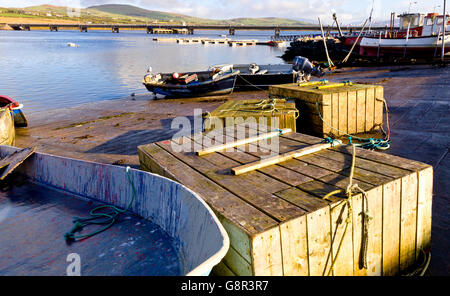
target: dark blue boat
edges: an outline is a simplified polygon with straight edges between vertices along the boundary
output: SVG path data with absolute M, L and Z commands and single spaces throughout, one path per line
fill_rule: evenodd
M 240 71 L 233 70 L 233 67 L 222 67 L 214 68 L 208 71 L 181 73 L 162 73 L 154 75 L 152 73 L 145 75 L 143 83 L 148 90 L 153 93 L 163 95 L 170 98 L 179 98 L 194 97 L 209 96 L 224 95 L 232 93 L 235 84 L 236 78 Z

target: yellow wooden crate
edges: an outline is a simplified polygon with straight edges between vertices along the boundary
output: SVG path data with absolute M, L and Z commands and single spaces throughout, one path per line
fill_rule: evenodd
M 237 133 L 230 132 L 233 127 L 229 127 L 224 131 L 217 131 L 164 141 L 138 147 L 141 169 L 157 173 L 180 182 L 196 192 L 210 205 L 229 234 L 231 247 L 224 259 L 214 270 L 218 275 L 396 275 L 415 265 L 419 257 L 430 247 L 433 170 L 429 165 L 387 154 L 357 148 L 353 182 L 367 192 L 367 204 L 360 193 L 355 193 L 351 200 L 352 205 L 350 214 L 345 204 L 346 196 L 341 195 L 329 200 L 322 199 L 326 194 L 337 189 L 345 190 L 348 184 L 352 157 L 351 147 L 346 146 L 328 149 L 234 177 L 231 173 L 231 168 L 258 160 L 267 154 L 266 148 L 259 143 L 246 144 L 233 151 L 220 151 L 200 157 L 191 152 L 176 151 L 176 145 L 204 147 L 205 143 L 223 143 L 225 139 L 235 140 Z M 283 153 L 322 142 L 322 139 L 298 133 L 279 136 L 279 152 Z M 363 206 L 368 205 L 368 213 L 371 219 L 368 225 L 367 268 L 360 268 L 363 230 L 362 214 Z M 246 128 L 265 132 L 266 128 L 247 126 Z M 336 261 L 331 271 L 331 261 Z M 347 220 L 348 228 L 344 235 Z M 339 255 L 337 250 L 341 243 Z M 203 137 L 210 138 L 206 142 Z
M 252 121 L 259 124 L 280 129 L 289 128 L 296 132 L 296 120 L 299 116 L 299 112 L 295 107 L 295 102 L 282 99 L 267 99 L 257 100 L 259 99 L 249 100 L 229 101 L 223 104 L 213 111 L 205 116 L 204 127 L 205 131 L 210 131 L 216 129 L 221 129 L 228 126 Z
M 284 98 L 295 99 L 296 104 L 296 108 L 300 111 L 301 115 L 297 122 L 297 131 L 322 137 L 369 132 L 379 129 L 383 122 L 383 108 L 384 94 L 382 86 L 359 84 L 354 84 L 343 86 L 341 84 L 333 83 L 327 84 L 325 88 L 320 88 L 320 85 L 308 85 L 302 86 L 295 83 L 293 84 L 287 84 L 270 86 L 269 91 L 270 96 Z

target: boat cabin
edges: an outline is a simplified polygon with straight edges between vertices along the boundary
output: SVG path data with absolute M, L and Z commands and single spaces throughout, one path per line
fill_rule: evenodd
M 424 19 L 424 23 L 422 35 L 427 36 L 438 35 L 442 33 L 443 17 L 443 15 L 439 15 L 438 13 L 429 13 Z M 447 24 L 446 25 L 446 32 L 450 32 L 450 17 L 448 14 L 446 17 Z
M 411 29 L 421 27 L 424 25 L 424 21 L 425 15 L 420 13 L 404 13 L 404 14 L 397 16 L 400 18 L 399 29 L 402 30 L 407 30 L 409 24 L 410 28 Z
M 407 32 L 409 26 L 409 32 L 410 36 L 416 37 L 422 35 L 423 26 L 424 24 L 425 14 L 417 13 L 404 13 L 404 14 L 397 16 L 400 18 L 399 25 L 399 32 L 397 37 L 406 37 Z

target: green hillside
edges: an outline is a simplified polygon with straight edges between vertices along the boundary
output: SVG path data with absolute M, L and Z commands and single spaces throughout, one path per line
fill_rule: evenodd
M 203 25 L 303 25 L 308 23 L 296 20 L 270 17 L 264 18 L 238 18 L 225 20 L 207 19 L 194 17 L 180 14 L 158 11 L 149 10 L 130 5 L 111 4 L 103 5 L 93 6 L 80 10 L 80 17 L 70 17 L 67 13 L 67 7 L 50 5 L 46 4 L 45 5 L 33 6 L 22 8 L 6 8 L 0 9 L 0 17 L 19 17 L 55 19 L 55 23 L 59 19 L 97 23 L 165 23 L 182 24 L 180 23 Z

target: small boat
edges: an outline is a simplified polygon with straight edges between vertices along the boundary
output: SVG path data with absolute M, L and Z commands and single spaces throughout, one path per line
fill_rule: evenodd
M 14 145 L 15 141 L 15 132 L 14 121 L 9 108 L 2 107 L 1 109 L 0 107 L 0 145 Z
M 314 67 L 307 59 L 299 56 L 294 58 L 294 64 L 258 65 L 254 63 L 250 64 L 246 64 L 234 65 L 234 68 L 240 71 L 235 84 L 235 90 L 253 90 L 266 89 L 272 85 L 294 83 L 298 81 L 300 72 L 303 70 L 303 61 L 306 60 L 308 64 Z M 316 76 L 320 77 L 323 76 L 322 71 L 318 71 Z
M 0 258 L 0 275 L 152 275 L 208 275 L 213 267 L 222 260 L 229 248 L 229 237 L 209 206 L 194 192 L 182 185 L 164 177 L 139 170 L 67 158 L 36 152 L 30 156 L 10 175 L 3 182 L 7 182 L 8 187 L 0 192 L 0 235 L 1 239 Z M 104 231 L 83 239 L 67 243 L 65 233 L 74 227 L 73 218 L 89 216 L 91 209 L 106 208 L 110 209 L 125 209 L 114 224 Z M 0 158 L 11 157 L 20 149 L 8 146 L 0 146 Z M 80 236 L 98 229 L 98 224 L 83 228 L 75 235 Z
M 169 98 L 177 98 L 196 97 L 207 96 L 224 95 L 232 93 L 237 76 L 240 72 L 234 69 L 232 65 L 224 65 L 211 68 L 207 71 L 180 73 L 160 73 L 155 75 L 151 73 L 145 75 L 144 78 L 143 83 L 148 90 L 153 93 L 163 95 Z
M 68 45 L 66 46 L 71 47 L 79 47 L 79 45 L 71 42 L 70 42 L 66 44 Z
M 275 47 L 284 48 L 282 47 L 287 47 L 288 43 L 287 41 L 272 40 L 267 42 L 267 45 Z
M 22 110 L 23 106 L 23 104 L 19 104 L 18 102 L 13 99 L 9 97 L 0 95 L 0 108 L 3 108 L 8 107 L 12 112 L 15 127 L 26 127 L 28 126 L 28 122 Z
M 288 83 L 292 83 L 296 81 L 296 74 L 293 69 L 292 65 L 288 64 L 268 65 L 258 65 L 254 63 L 250 64 L 242 64 L 234 65 L 234 68 L 240 71 L 235 84 L 235 90 L 248 90 L 267 89 L 271 85 L 284 84 Z

